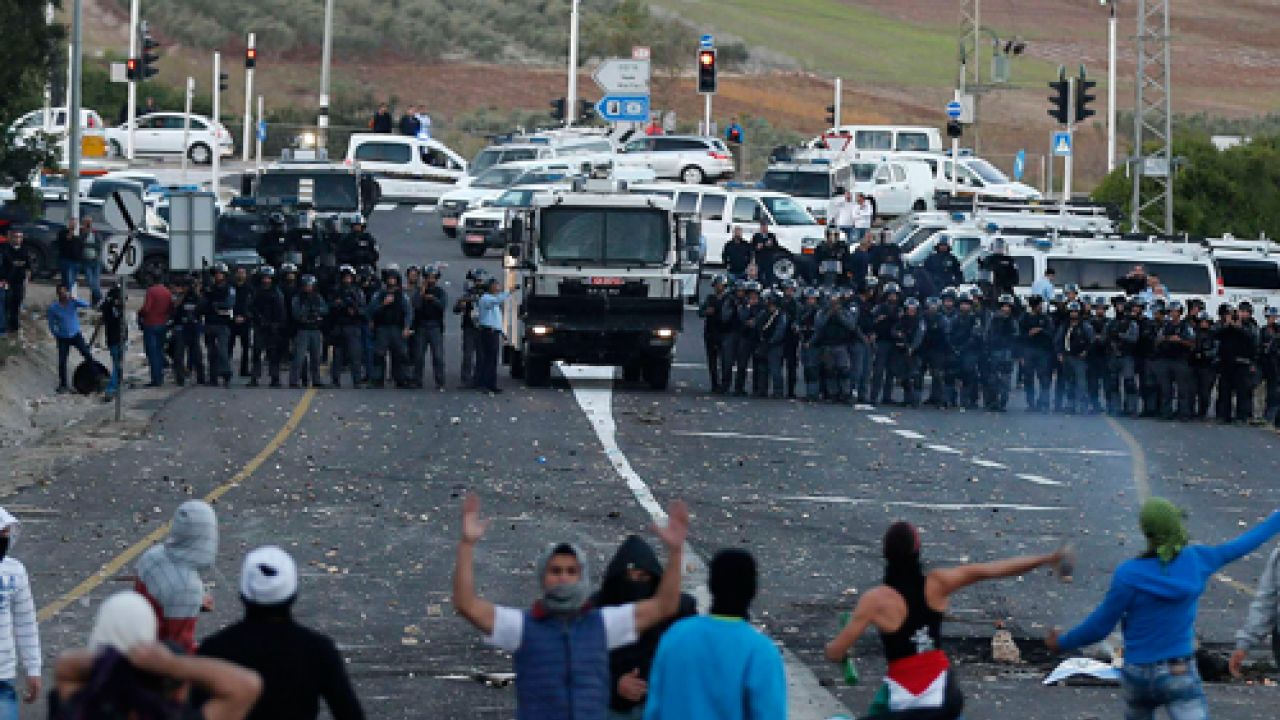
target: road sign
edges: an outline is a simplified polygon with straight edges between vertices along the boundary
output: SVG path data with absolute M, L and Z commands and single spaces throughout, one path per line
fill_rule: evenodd
M 260 142 L 265 142 L 267 139 L 267 122 L 264 120 L 260 120 L 257 125 L 256 139 Z
M 132 192 L 114 191 L 108 198 L 103 207 L 104 220 L 107 226 L 118 233 L 126 233 L 134 231 L 136 227 L 145 223 L 145 210 L 143 202 L 140 196 Z
M 714 47 L 714 36 L 710 34 L 703 34 L 700 39 L 700 48 L 710 48 Z
M 1053 134 L 1052 145 L 1054 155 L 1060 157 L 1069 157 L 1073 154 L 1072 139 L 1071 133 L 1064 131 L 1060 131 Z
M 651 49 L 647 46 L 633 46 L 632 51 L 632 60 L 643 60 L 647 61 L 651 59 Z
M 597 111 L 604 120 L 611 122 L 644 122 L 649 119 L 650 107 L 650 99 L 648 95 L 641 95 L 619 96 L 610 95 L 604 97 L 596 106 Z
M 955 120 L 959 120 L 963 112 L 963 105 L 958 101 L 952 101 L 947 104 L 946 109 L 946 113 L 949 118 Z
M 114 272 L 119 275 L 133 275 L 140 269 L 142 262 L 142 254 L 139 241 L 130 242 L 128 234 L 116 234 L 109 237 L 103 244 L 103 252 L 101 258 L 103 269 Z
M 1014 160 L 1013 172 L 1015 180 L 1021 181 L 1025 172 L 1025 168 L 1026 154 L 1025 150 L 1020 149 L 1016 154 Z
M 606 95 L 648 95 L 650 87 L 650 62 L 646 60 L 630 60 L 611 58 L 602 62 L 593 74 L 593 79 Z

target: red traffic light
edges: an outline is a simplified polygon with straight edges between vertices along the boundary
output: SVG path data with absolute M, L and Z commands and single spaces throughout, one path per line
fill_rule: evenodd
M 709 50 L 699 51 L 699 64 L 708 67 L 713 66 L 715 62 L 715 52 Z
M 246 68 L 253 69 L 256 65 L 257 53 L 255 48 L 250 47 L 246 49 L 245 58 L 245 64 Z

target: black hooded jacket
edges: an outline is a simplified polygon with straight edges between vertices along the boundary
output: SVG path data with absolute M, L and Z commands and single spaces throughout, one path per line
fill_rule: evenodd
M 607 567 L 600 591 L 592 598 L 592 605 L 598 607 L 621 605 L 650 598 L 655 594 L 663 574 L 663 568 L 651 546 L 639 536 L 631 535 L 621 545 Z M 620 678 L 637 669 L 640 679 L 647 681 L 661 636 L 677 620 L 695 615 L 697 611 L 695 598 L 682 593 L 680 607 L 675 617 L 642 633 L 636 643 L 616 649 L 610 652 L 611 694 L 610 708 L 619 712 L 626 712 L 644 702 L 637 703 L 620 697 L 617 692 L 617 685 Z M 627 570 L 632 568 L 644 570 L 652 576 L 651 584 L 637 585 L 627 580 Z

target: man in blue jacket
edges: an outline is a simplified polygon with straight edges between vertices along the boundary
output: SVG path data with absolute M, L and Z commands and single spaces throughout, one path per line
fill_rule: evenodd
M 57 342 L 59 383 L 57 393 L 66 393 L 70 392 L 67 380 L 67 361 L 71 348 L 77 349 L 87 362 L 93 359 L 88 345 L 82 336 L 78 310 L 89 307 L 89 303 L 72 296 L 68 286 L 63 282 L 56 287 L 57 301 L 49 306 L 47 313 L 48 329 Z
M 1122 627 L 1125 655 L 1121 678 L 1129 718 L 1151 718 L 1162 707 L 1176 720 L 1201 720 L 1209 718 L 1207 702 L 1196 665 L 1194 627 L 1199 601 L 1208 579 L 1226 565 L 1252 552 L 1280 531 L 1280 511 L 1274 512 L 1263 522 L 1232 541 L 1216 546 L 1190 545 L 1182 511 L 1166 499 L 1153 498 L 1145 502 L 1139 514 L 1140 527 L 1149 544 L 1147 552 L 1118 566 L 1105 599 L 1080 625 L 1060 637 L 1056 629 L 1050 630 L 1045 642 L 1051 650 L 1068 652 L 1103 640 L 1119 622 Z

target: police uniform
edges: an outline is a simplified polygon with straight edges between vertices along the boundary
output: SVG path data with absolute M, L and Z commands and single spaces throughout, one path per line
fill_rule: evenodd
M 354 282 L 354 273 L 347 272 L 352 268 L 346 267 L 340 273 L 340 282 L 333 291 L 329 302 L 334 351 L 330 367 L 331 382 L 336 386 L 340 385 L 340 377 L 344 369 L 349 372 L 354 387 L 366 381 L 366 372 L 363 360 L 363 331 L 367 323 L 365 294 Z M 353 279 L 349 283 L 344 280 L 349 277 Z
M 295 326 L 294 351 L 293 358 L 290 368 L 290 387 L 296 388 L 309 379 L 311 387 L 325 387 L 320 380 L 320 367 L 323 342 L 323 324 L 328 311 L 328 305 L 316 288 L 316 279 L 311 276 L 304 276 L 302 280 L 303 291 L 294 296 L 292 303 L 292 312 Z
M 205 384 L 205 369 L 201 344 L 203 325 L 201 321 L 202 303 L 199 293 L 195 288 L 188 285 L 179 295 L 174 307 L 173 322 L 175 341 L 173 363 L 176 385 L 184 386 L 188 364 L 194 369 L 197 384 Z
M 1029 310 L 1020 317 L 1020 334 L 1023 359 L 1025 397 L 1028 410 L 1047 412 L 1049 408 L 1052 380 L 1053 345 L 1055 334 L 1052 318 L 1040 308 L 1044 304 L 1033 296 L 1029 301 Z
M 215 272 L 224 276 L 221 282 L 216 282 L 205 292 L 204 299 L 203 315 L 205 326 L 204 338 L 208 357 L 209 373 L 209 384 L 215 384 L 220 377 L 228 387 L 232 376 L 229 358 L 229 347 L 233 317 L 236 301 L 236 290 L 226 281 L 225 270 Z
M 712 281 L 713 291 L 703 298 L 699 305 L 698 314 L 703 320 L 703 335 L 704 349 L 712 393 L 720 393 L 724 385 L 721 379 L 721 360 L 722 330 L 719 315 L 719 310 L 725 295 L 726 277 L 716 276 Z
M 288 315 L 285 309 L 284 295 L 274 281 L 274 273 L 272 271 L 270 285 L 262 284 L 253 295 L 252 302 L 249 309 L 249 319 L 252 330 L 252 353 L 249 386 L 257 386 L 261 375 L 263 356 L 266 356 L 271 387 L 280 387 L 280 370 L 282 349 L 286 343 L 283 339 L 284 328 Z

